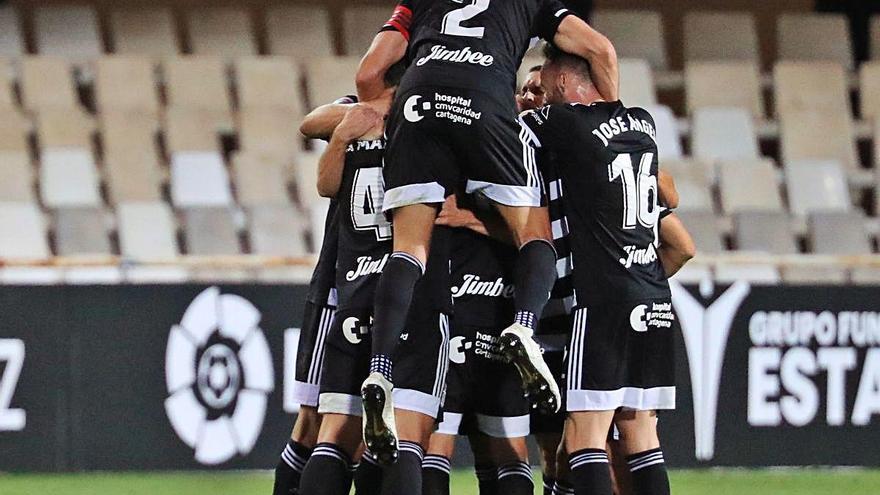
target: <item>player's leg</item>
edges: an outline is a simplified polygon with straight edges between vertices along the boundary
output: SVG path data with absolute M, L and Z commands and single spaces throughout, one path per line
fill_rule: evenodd
M 451 461 L 454 452 L 456 435 L 436 432 L 431 435 L 426 454 L 422 464 L 423 484 L 422 495 L 449 495 L 450 491 L 449 485 L 450 481 Z
M 613 411 L 586 411 L 570 412 L 564 435 L 565 448 L 569 455 L 570 478 L 576 494 L 607 495 L 612 495 L 612 490 L 608 455 L 605 449 L 608 429 L 610 428 L 614 414 Z
M 518 436 L 510 438 L 501 438 L 488 436 L 489 447 L 494 463 L 498 466 L 497 475 L 497 493 L 515 495 L 531 495 L 534 491 L 531 467 L 528 460 L 528 452 L 525 436 Z
M 300 483 L 300 495 L 347 495 L 351 486 L 353 461 L 361 442 L 360 416 L 329 413 L 324 415 L 316 445 L 304 469 Z
M 552 415 L 541 414 L 533 409 L 530 415 L 530 430 L 536 442 L 540 456 L 544 491 L 544 495 L 551 495 L 558 482 L 563 493 L 569 487 L 567 481 L 567 455 L 559 461 L 562 436 L 566 416 L 564 410 Z M 570 325 L 567 318 L 554 321 L 543 321 L 540 325 L 547 325 L 542 330 L 542 346 L 544 351 L 543 356 L 559 386 L 564 386 L 564 344 L 555 340 L 564 338 L 570 331 Z M 561 325 L 557 332 L 553 330 L 553 324 Z M 546 339 L 554 339 L 554 344 L 547 344 Z
M 657 432 L 657 419 L 655 411 L 645 411 L 623 410 L 617 413 L 615 420 L 621 435 L 621 445 L 631 477 L 633 493 L 649 495 L 668 495 L 670 491 L 669 481 L 666 467 Z
M 562 436 L 561 433 L 535 433 L 533 436 L 537 445 L 540 457 L 540 463 L 542 471 L 542 482 L 544 495 L 552 495 L 554 487 L 558 479 L 557 470 L 557 453 Z
M 610 471 L 612 482 L 612 487 L 615 495 L 630 495 L 634 493 L 632 487 L 631 478 L 621 437 L 619 430 L 615 424 L 609 433 L 609 437 L 606 449 L 609 455 Z

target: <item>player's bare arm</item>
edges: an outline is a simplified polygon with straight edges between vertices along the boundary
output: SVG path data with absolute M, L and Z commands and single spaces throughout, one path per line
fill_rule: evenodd
M 359 100 L 365 102 L 380 98 L 386 90 L 386 85 L 384 80 L 386 72 L 405 55 L 408 43 L 403 34 L 397 31 L 382 31 L 376 35 L 370 47 L 360 63 L 356 77 L 356 83 Z
M 466 228 L 504 243 L 513 245 L 514 241 L 508 228 L 496 210 L 492 209 L 472 209 L 458 205 L 457 195 L 451 195 L 446 200 L 434 224 L 456 228 Z
M 692 238 L 680 218 L 674 214 L 670 214 L 661 220 L 659 233 L 661 245 L 658 251 L 662 266 L 667 276 L 670 277 L 676 273 L 691 259 L 696 255 L 696 247 Z
M 679 195 L 672 175 L 662 170 L 658 171 L 658 184 L 659 192 L 658 192 L 660 203 L 671 209 L 677 208 L 679 203 Z
M 580 56 L 590 62 L 593 81 L 598 91 L 606 101 L 615 101 L 619 99 L 619 74 L 617 54 L 610 40 L 580 19 L 575 16 L 567 16 L 562 20 L 552 42 L 565 52 Z
M 334 130 L 342 121 L 348 112 L 354 105 L 350 103 L 346 104 L 340 103 L 332 103 L 318 107 L 309 113 L 304 119 L 299 129 L 301 134 L 308 138 L 315 139 L 327 139 L 332 135 Z
M 356 104 L 349 109 L 333 133 L 331 138 L 319 161 L 317 187 L 319 195 L 326 197 L 335 197 L 339 190 L 342 178 L 342 173 L 344 166 L 346 149 L 352 141 L 370 134 L 376 134 L 377 128 L 381 130 L 382 116 L 366 105 Z

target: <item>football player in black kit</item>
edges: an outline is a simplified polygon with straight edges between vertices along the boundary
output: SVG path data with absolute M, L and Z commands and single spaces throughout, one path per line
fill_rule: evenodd
M 659 206 L 658 165 L 653 118 L 643 109 L 625 107 L 620 101 L 605 101 L 593 83 L 589 62 L 549 47 L 541 78 L 549 106 L 525 114 L 521 120 L 533 146 L 555 152 L 566 198 L 574 269 L 572 276 L 576 301 L 568 360 L 566 406 L 569 415 L 563 444 L 569 455 L 570 478 L 576 494 L 611 495 L 612 489 L 605 443 L 612 422 L 619 428 L 635 494 L 669 494 L 669 484 L 656 430 L 656 410 L 675 408 L 673 348 L 673 319 L 667 275 L 662 265 L 658 237 Z
M 558 0 L 478 0 L 465 4 L 452 0 L 402 0 L 360 64 L 356 81 L 360 98 L 367 102 L 381 93 L 384 71 L 405 57 L 408 67 L 396 96 L 387 125 L 389 140 L 384 173 L 386 195 L 383 208 L 394 215 L 394 251 L 377 286 L 371 373 L 362 386 L 365 443 L 386 462 L 394 461 L 397 445 L 392 397 L 394 353 L 411 303 L 413 288 L 424 272 L 436 216 L 443 201 L 457 189 L 481 194 L 494 203 L 518 247 L 514 323 L 501 334 L 500 347 L 505 357 L 517 367 L 530 399 L 547 412 L 556 412 L 561 404 L 558 388 L 531 335 L 554 284 L 556 260 L 548 218 L 540 206 L 540 183 L 533 157 L 517 124 L 513 98 L 516 71 L 532 37 L 553 40 L 558 46 L 589 59 L 594 65 L 596 84 L 608 99 L 617 98 L 616 54 L 609 40 L 569 13 Z

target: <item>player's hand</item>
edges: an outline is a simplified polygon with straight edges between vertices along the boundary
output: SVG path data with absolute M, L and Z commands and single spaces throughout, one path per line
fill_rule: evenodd
M 362 104 L 355 104 L 347 113 L 336 129 L 335 134 L 341 139 L 347 141 L 351 141 L 361 137 L 383 123 L 383 116 L 378 112 L 369 106 Z
M 470 228 L 481 223 L 472 211 L 464 209 L 458 208 L 457 200 L 455 195 L 451 195 L 446 200 L 434 224 L 458 228 L 463 227 Z

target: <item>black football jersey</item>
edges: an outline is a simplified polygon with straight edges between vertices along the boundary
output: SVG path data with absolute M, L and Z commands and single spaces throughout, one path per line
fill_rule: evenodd
M 554 152 L 550 150 L 538 150 L 537 161 L 542 180 L 543 194 L 547 203 L 554 245 L 557 255 L 557 278 L 552 289 L 550 298 L 545 307 L 536 330 L 536 335 L 555 335 L 568 334 L 570 330 L 570 316 L 574 301 L 574 295 L 572 281 L 572 256 L 569 238 L 570 229 L 565 209 L 563 181 L 560 176 Z
M 454 228 L 452 232 L 452 243 L 450 253 L 452 275 L 451 291 L 455 312 L 455 324 L 502 330 L 512 322 L 514 312 L 513 299 L 515 294 L 514 279 L 514 270 L 518 250 L 512 245 L 506 244 L 466 228 Z
M 491 94 L 497 89 L 504 95 L 513 95 L 516 81 L 516 73 L 531 38 L 536 37 L 552 40 L 562 19 L 570 13 L 559 0 L 402 0 L 382 30 L 395 30 L 401 32 L 409 43 L 407 54 L 408 69 L 399 88 L 403 92 L 412 87 L 428 85 L 483 90 Z
M 522 121 L 534 146 L 554 151 L 562 184 L 569 226 L 573 268 L 572 278 L 578 306 L 589 306 L 613 301 L 620 302 L 669 296 L 669 287 L 657 253 L 659 216 L 657 172 L 658 164 L 655 127 L 652 116 L 642 108 L 627 108 L 619 101 L 590 104 L 552 105 L 523 115 Z
M 340 309 L 360 309 L 372 307 L 375 285 L 391 253 L 392 228 L 382 211 L 384 192 L 382 165 L 385 143 L 384 139 L 354 141 L 347 148 L 341 183 L 337 198 L 338 248 L 336 268 L 336 285 Z
M 338 207 L 336 200 L 331 200 L 325 221 L 323 238 L 319 256 L 309 284 L 308 301 L 312 303 L 323 305 L 323 304 L 336 305 L 335 290 L 334 292 L 338 241 L 338 221 L 336 215 Z

